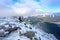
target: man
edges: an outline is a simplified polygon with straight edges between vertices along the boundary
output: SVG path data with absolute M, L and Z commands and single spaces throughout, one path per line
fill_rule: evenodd
M 22 18 L 23 17 L 19 16 L 19 22 L 23 22 Z

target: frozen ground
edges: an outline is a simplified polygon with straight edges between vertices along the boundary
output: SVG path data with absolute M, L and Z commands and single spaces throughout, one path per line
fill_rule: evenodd
M 8 36 L 3 38 L 3 36 L 0 40 L 15 40 L 19 39 L 18 32 L 19 31 L 15 31 L 13 32 Z
M 0 34 L 2 34 L 2 35 L 0 35 L 0 36 L 5 35 L 6 37 L 0 37 L 0 40 L 57 40 L 56 37 L 52 34 L 49 33 L 49 34 L 32 26 L 32 25 L 28 24 L 25 23 L 25 22 L 19 23 L 18 20 L 14 20 L 10 18 L 8 19 L 8 18 L 7 19 L 2 19 L 2 20 L 0 20 Z M 15 28 L 17 28 L 17 30 L 15 30 Z M 15 31 L 13 31 L 14 29 Z M 11 33 L 9 33 L 11 31 Z M 10 34 L 8 35 L 8 33 Z M 6 35 L 8 35 L 7 37 Z M 4 25 L 2 26 L 2 25 Z M 4 27 L 6 27 L 4 28 Z M 11 29 L 13 29 L 11 30 Z M 1 28 L 2 27 L 2 28 Z M 7 31 L 6 31 L 7 30 Z

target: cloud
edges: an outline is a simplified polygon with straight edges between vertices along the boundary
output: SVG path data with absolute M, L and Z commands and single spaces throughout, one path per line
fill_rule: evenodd
M 53 12 L 58 12 L 59 11 L 60 13 L 59 9 L 60 5 L 59 7 L 60 3 L 60 1 L 58 0 L 0 0 L 0 16 L 7 16 L 5 15 L 9 16 L 14 15 L 20 15 L 25 16 L 29 15 L 27 16 L 31 15 L 35 15 L 43 13 L 46 11 L 51 12 L 52 11 Z M 52 7 L 52 5 L 53 5 L 53 6 Z M 57 8 L 57 6 L 58 6 L 58 7 Z M 54 10 L 55 10 L 56 11 L 54 11 Z
M 0 16 L 7 16 L 18 15 L 22 15 L 24 16 L 27 15 L 25 16 L 35 14 L 36 9 L 40 9 L 42 7 L 34 0 L 0 0 Z
M 12 16 L 16 15 L 17 17 L 17 15 L 26 16 L 35 15 L 40 14 L 44 11 L 40 8 L 42 8 L 41 5 L 38 4 L 40 3 L 35 0 L 1 0 L 0 3 L 0 12 L 1 16 Z M 41 13 L 41 11 L 42 11 L 42 12 Z
M 0 17 L 6 17 L 18 15 L 10 8 L 6 7 L 2 7 L 1 9 L 0 7 Z
M 41 7 L 36 1 L 32 0 L 19 0 L 19 2 L 15 3 L 12 7 L 13 10 L 19 15 L 31 15 L 35 14 L 36 10 L 41 8 Z
M 11 4 L 12 2 L 12 0 L 0 0 L 0 17 L 6 17 L 11 16 L 15 16 L 17 14 L 12 10 L 11 6 L 10 8 L 8 4 Z

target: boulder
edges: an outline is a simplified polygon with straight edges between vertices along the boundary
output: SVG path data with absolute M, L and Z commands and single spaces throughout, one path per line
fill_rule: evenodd
M 32 39 L 35 35 L 36 34 L 32 31 L 27 31 L 24 35 L 29 38 Z
M 18 29 L 17 28 L 15 25 L 10 25 L 11 28 L 9 30 L 10 32 Z
M 3 29 L 5 27 L 2 25 L 0 25 L 0 29 Z
M 5 36 L 4 32 L 6 32 L 2 29 L 0 29 L 0 37 L 4 37 Z
M 8 31 L 12 28 L 8 25 L 4 25 L 4 30 L 6 31 Z

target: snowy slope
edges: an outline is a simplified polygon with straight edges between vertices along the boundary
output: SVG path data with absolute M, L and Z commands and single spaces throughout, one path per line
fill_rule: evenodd
M 55 36 L 53 34 L 49 34 L 45 32 L 42 30 L 38 29 L 34 27 L 30 24 L 26 24 L 25 22 L 19 23 L 18 20 L 16 20 L 9 18 L 4 19 L 0 20 L 0 34 L 3 34 L 1 35 L 0 36 L 4 35 L 6 37 L 0 37 L 0 40 L 57 40 Z M 18 30 L 14 31 L 13 30 L 15 30 L 16 27 L 17 29 Z M 10 31 L 13 31 L 11 33 L 10 32 Z M 11 28 L 12 30 L 10 30 Z M 6 36 L 7 34 L 8 36 Z M 6 30 L 7 30 L 7 31 L 6 32 Z M 9 34 L 10 35 L 8 35 L 8 34 Z

